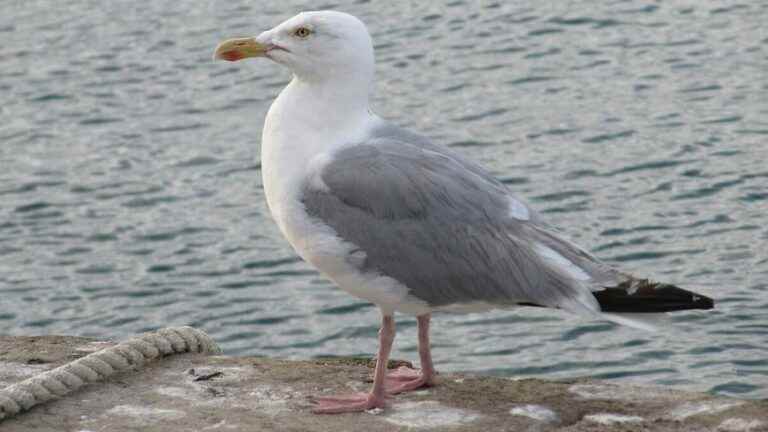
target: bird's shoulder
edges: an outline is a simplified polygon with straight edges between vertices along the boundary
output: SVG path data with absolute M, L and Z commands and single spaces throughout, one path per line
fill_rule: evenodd
M 451 149 L 435 143 L 427 137 L 390 124 L 385 123 L 372 131 L 364 140 L 346 145 L 329 154 L 320 155 L 315 159 L 305 190 L 305 199 L 315 206 L 322 205 L 322 201 L 337 200 L 344 205 L 354 207 L 381 217 L 397 218 L 410 217 L 423 217 L 428 214 L 461 214 L 466 217 L 475 214 L 486 216 L 490 212 L 501 214 L 513 213 L 525 218 L 530 218 L 533 212 L 527 204 L 512 195 L 507 187 L 481 166 Z

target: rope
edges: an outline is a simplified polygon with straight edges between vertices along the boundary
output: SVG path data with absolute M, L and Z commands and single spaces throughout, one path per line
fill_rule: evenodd
M 203 331 L 186 326 L 167 328 L 137 336 L 109 348 L 98 351 L 54 369 L 42 373 L 0 390 L 0 422 L 4 419 L 31 408 L 36 405 L 70 393 L 87 384 L 133 368 L 141 367 L 146 362 L 160 357 L 189 352 L 216 354 L 222 352 L 217 344 Z

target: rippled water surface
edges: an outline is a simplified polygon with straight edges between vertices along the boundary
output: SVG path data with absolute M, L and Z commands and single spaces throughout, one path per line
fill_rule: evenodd
M 378 63 L 375 109 L 382 115 L 479 160 L 564 230 L 604 259 L 627 270 L 691 288 L 719 299 L 716 312 L 678 313 L 666 334 L 650 334 L 601 322 L 588 322 L 550 311 L 526 310 L 436 317 L 434 329 L 435 359 L 440 368 L 502 375 L 564 377 L 585 375 L 645 383 L 658 383 L 743 397 L 768 397 L 768 28 L 766 2 L 677 1 L 406 2 L 352 2 L 330 3 L 177 0 L 172 2 L 9 0 L 0 7 L 0 333 L 21 335 L 61 333 L 116 338 L 168 325 L 192 324 L 210 332 L 230 354 L 254 354 L 292 358 L 334 355 L 370 355 L 376 351 L 377 309 L 340 291 L 295 256 L 270 219 L 262 194 L 259 159 L 260 132 L 266 109 L 290 76 L 269 62 L 212 63 L 211 50 L 224 37 L 254 35 L 305 8 L 331 7 L 352 12 L 368 22 L 376 44 Z M 416 360 L 415 321 L 401 316 L 394 357 Z

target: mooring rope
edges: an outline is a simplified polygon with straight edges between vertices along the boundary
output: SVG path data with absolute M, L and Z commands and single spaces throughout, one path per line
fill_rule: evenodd
M 222 352 L 217 344 L 203 331 L 186 326 L 167 328 L 137 336 L 111 347 L 98 351 L 54 369 L 42 373 L 0 390 L 0 421 L 48 400 L 63 396 L 87 384 L 133 368 L 138 368 L 148 361 L 170 355 L 190 352 L 216 354 Z

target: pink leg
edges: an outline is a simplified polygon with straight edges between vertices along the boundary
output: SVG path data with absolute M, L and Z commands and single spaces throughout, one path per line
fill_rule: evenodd
M 400 367 L 395 371 L 387 375 L 386 388 L 388 393 L 395 394 L 413 390 L 423 387 L 428 387 L 434 385 L 435 376 L 435 372 L 431 356 L 429 337 L 429 326 L 431 315 L 426 314 L 417 317 L 418 327 L 418 338 L 419 352 L 421 364 L 421 372 L 405 367 Z
M 383 408 L 385 404 L 385 379 L 388 360 L 395 335 L 395 327 L 393 315 L 383 315 L 381 328 L 379 332 L 379 350 L 374 375 L 373 387 L 369 393 L 361 393 L 341 396 L 315 397 L 313 412 L 319 414 L 331 414 L 363 411 L 375 408 Z

